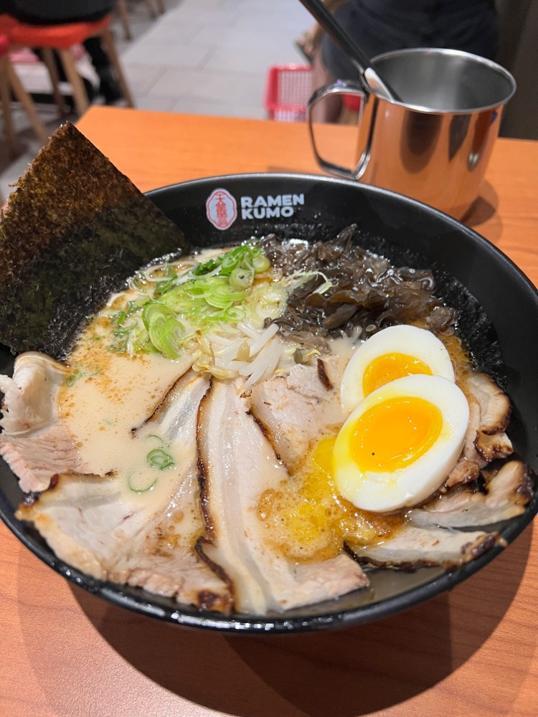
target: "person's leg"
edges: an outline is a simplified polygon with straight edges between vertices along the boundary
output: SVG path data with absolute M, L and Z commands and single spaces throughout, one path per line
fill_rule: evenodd
M 314 109 L 312 115 L 315 122 L 333 123 L 338 121 L 341 110 L 341 100 L 339 96 L 334 95 L 326 98 L 317 105 Z M 323 60 L 321 48 L 315 53 L 312 65 L 312 83 L 313 91 L 325 85 L 335 81 L 335 79 L 326 67 Z
M 295 45 L 309 63 L 313 63 L 315 55 L 318 50 L 324 32 L 320 25 L 316 22 L 300 35 L 295 42 Z M 343 0 L 324 0 L 324 4 L 329 12 L 334 13 L 337 7 L 342 4 Z
M 313 92 L 325 84 L 333 82 L 337 79 L 357 79 L 357 72 L 345 54 L 327 35 L 323 33 L 312 64 L 312 86 Z M 314 110 L 313 117 L 316 122 L 337 122 L 342 108 L 341 98 L 337 95 L 323 99 Z M 348 2 L 338 5 L 335 12 L 336 19 L 349 31 L 352 24 L 351 17 L 354 11 L 353 2 Z
M 97 36 L 88 38 L 83 44 L 88 54 L 98 76 L 100 81 L 99 92 L 104 98 L 107 104 L 111 104 L 121 99 L 122 95 L 117 79 L 114 73 L 108 56 L 103 47 L 102 42 L 100 37 Z
M 86 39 L 83 44 L 97 73 L 101 70 L 110 66 L 110 62 L 108 56 L 102 46 L 100 37 L 96 36 Z

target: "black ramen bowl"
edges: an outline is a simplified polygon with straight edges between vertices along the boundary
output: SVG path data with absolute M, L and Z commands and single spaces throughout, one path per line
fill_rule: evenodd
M 330 239 L 346 226 L 356 223 L 361 245 L 388 256 L 395 264 L 433 269 L 438 283 L 438 294 L 460 310 L 460 330 L 481 368 L 493 372 L 512 398 L 513 414 L 509 432 L 520 456 L 535 469 L 538 450 L 537 412 L 538 400 L 538 296 L 533 286 L 515 265 L 488 241 L 457 221 L 414 200 L 370 186 L 318 176 L 283 174 L 253 174 L 217 177 L 183 183 L 149 192 L 149 196 L 182 230 L 194 247 L 228 244 L 273 232 L 282 238 Z M 427 567 L 412 573 L 378 570 L 371 572 L 371 588 L 307 607 L 265 616 L 234 614 L 228 616 L 202 611 L 135 588 L 95 580 L 59 560 L 34 529 L 13 516 L 23 496 L 11 471 L 0 461 L 0 514 L 10 529 L 36 555 L 56 571 L 83 588 L 118 605 L 179 625 L 210 629 L 253 633 L 288 632 L 333 628 L 364 623 L 404 610 L 448 589 L 467 578 L 490 562 L 503 549 L 496 546 L 475 560 L 453 571 Z M 522 515 L 497 527 L 508 544 L 531 522 L 538 508 L 536 497 Z M 6 351 L 0 352 L 0 371 L 11 371 L 12 357 Z

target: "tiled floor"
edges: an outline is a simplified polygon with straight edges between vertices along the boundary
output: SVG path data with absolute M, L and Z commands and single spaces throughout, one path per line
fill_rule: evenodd
M 267 70 L 271 65 L 297 62 L 305 64 L 293 43 L 294 39 L 311 24 L 310 18 L 298 0 L 164 0 L 168 11 L 156 19 L 151 19 L 146 3 L 139 0 L 130 0 L 129 8 L 134 40 L 125 42 L 119 21 L 114 23 L 124 67 L 134 94 L 137 107 L 144 109 L 252 117 L 264 117 L 263 99 Z M 20 175 L 38 148 L 23 115 L 16 111 L 15 120 L 19 131 L 20 153 L 13 162 L 7 158 L 6 147 L 0 147 L 0 192 L 6 197 L 10 186 Z M 38 91 L 49 86 L 43 67 L 26 65 L 19 68 L 19 73 L 30 90 Z M 59 121 L 53 107 L 39 106 L 39 113 L 52 132 Z M 91 76 L 91 68 L 83 60 L 82 71 Z

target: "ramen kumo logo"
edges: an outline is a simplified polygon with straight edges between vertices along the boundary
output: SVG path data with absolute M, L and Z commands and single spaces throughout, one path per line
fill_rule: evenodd
M 242 219 L 288 218 L 294 215 L 296 207 L 304 205 L 304 193 L 292 194 L 247 196 L 241 196 L 240 201 Z

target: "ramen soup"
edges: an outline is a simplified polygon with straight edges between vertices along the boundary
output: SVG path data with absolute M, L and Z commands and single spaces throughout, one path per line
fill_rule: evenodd
M 491 377 L 476 370 L 458 335 L 457 312 L 436 297 L 432 273 L 393 265 L 387 259 L 355 245 L 348 230 L 331 242 L 281 241 L 273 236 L 231 247 L 166 258 L 142 269 L 86 323 L 64 363 L 31 351 L 17 357 L 13 377 L 0 376 L 4 401 L 0 450 L 27 494 L 17 516 L 32 523 L 62 560 L 93 577 L 138 586 L 205 610 L 263 615 L 325 600 L 368 586 L 371 569 L 417 569 L 428 564 L 453 568 L 473 559 L 497 543 L 498 533 L 480 528 L 521 514 L 532 493 L 525 465 L 515 458 L 507 430 L 511 403 Z

